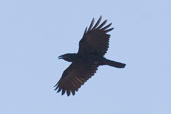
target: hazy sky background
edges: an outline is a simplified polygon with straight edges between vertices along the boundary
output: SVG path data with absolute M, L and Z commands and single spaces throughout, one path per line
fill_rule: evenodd
M 83 1 L 79 0 L 22 0 L 1 0 L 0 3 L 0 114 L 88 114 L 171 114 L 171 0 L 93 0 L 87 0 Z M 105 57 L 128 64 L 125 69 L 118 69 L 107 66 L 100 67 L 96 74 L 73 96 L 68 97 L 56 93 L 53 87 L 59 79 L 64 70 L 71 64 L 56 58 L 60 55 L 69 52 L 77 52 L 78 48 L 78 44 L 83 34 L 85 27 L 89 25 L 93 17 L 97 20 L 101 14 L 104 19 L 108 19 L 108 23 L 112 22 L 115 29 L 111 32 L 110 47 Z

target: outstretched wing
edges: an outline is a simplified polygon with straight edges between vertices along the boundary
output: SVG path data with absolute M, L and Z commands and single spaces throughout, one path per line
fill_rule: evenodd
M 98 63 L 96 61 L 92 60 L 84 61 L 78 60 L 74 62 L 63 72 L 63 73 L 61 78 L 55 86 L 55 91 L 56 89 L 58 93 L 59 92 L 62 91 L 62 95 L 66 92 L 68 96 L 69 96 L 72 91 L 73 96 L 75 93 L 75 91 L 79 91 L 78 90 L 81 86 L 82 85 L 92 76 L 93 76 L 97 69 L 98 65 Z
M 100 17 L 94 26 L 94 17 L 93 20 L 92 19 L 91 23 L 87 31 L 87 28 L 86 28 L 82 39 L 81 39 L 79 43 L 79 47 L 78 54 L 84 55 L 89 54 L 95 54 L 99 55 L 104 56 L 108 49 L 109 45 L 109 39 L 110 35 L 106 33 L 112 30 L 114 29 L 112 28 L 108 28 L 113 24 L 111 23 L 109 24 L 105 26 L 105 25 L 107 21 L 107 20 L 104 21 L 100 24 L 102 18 L 100 15 Z

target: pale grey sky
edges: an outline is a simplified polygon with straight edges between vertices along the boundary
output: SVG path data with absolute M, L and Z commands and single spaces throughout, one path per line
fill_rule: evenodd
M 171 114 L 171 59 L 171 6 L 171 0 L 100 0 L 85 0 L 87 1 L 75 0 L 70 1 L 65 0 L 61 1 L 57 0 L 2 0 L 0 3 L 0 91 L 0 114 L 83 114 L 167 114 Z M 118 69 L 107 66 L 100 67 L 94 77 L 87 81 L 74 96 L 69 97 L 56 94 L 53 87 L 59 79 L 64 71 L 70 63 L 56 58 L 60 55 L 69 52 L 77 52 L 78 48 L 78 44 L 83 34 L 85 27 L 89 25 L 93 16 L 97 20 L 102 15 L 104 19 L 108 19 L 108 23 L 112 22 L 115 29 L 111 32 L 110 45 L 106 58 L 126 63 L 127 65 L 125 69 Z

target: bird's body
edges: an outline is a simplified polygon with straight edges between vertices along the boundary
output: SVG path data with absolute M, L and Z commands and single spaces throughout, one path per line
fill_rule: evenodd
M 70 53 L 59 56 L 60 59 L 63 59 L 69 62 L 72 62 L 70 66 L 64 71 L 61 78 L 55 86 L 56 88 L 54 89 L 58 91 L 56 92 L 60 92 L 62 89 L 62 95 L 66 92 L 68 96 L 69 96 L 71 92 L 74 96 L 76 90 L 77 91 L 91 76 L 93 76 L 97 69 L 100 65 L 109 65 L 118 68 L 124 68 L 125 66 L 125 64 L 110 60 L 106 59 L 104 56 L 108 49 L 109 45 L 109 39 L 110 35 L 106 33 L 114 29 L 113 28 L 109 28 L 111 25 L 111 23 L 108 25 L 104 27 L 104 26 L 107 21 L 106 19 L 101 25 L 100 22 L 102 17 L 100 17 L 96 24 L 93 27 L 94 21 L 94 17 L 91 23 L 89 28 L 85 30 L 83 37 L 80 41 L 79 44 L 79 48 L 78 53 Z
M 84 61 L 90 61 L 91 60 L 97 63 L 99 64 L 97 65 L 108 65 L 113 66 L 119 68 L 123 68 L 125 65 L 126 64 L 122 64 L 118 62 L 109 60 L 104 57 L 100 55 L 93 54 L 85 55 L 87 56 L 77 54 L 75 53 L 67 53 L 69 54 L 65 54 L 61 56 L 59 56 L 59 59 L 64 59 L 64 60 L 69 62 Z M 112 64 L 113 62 L 113 65 Z

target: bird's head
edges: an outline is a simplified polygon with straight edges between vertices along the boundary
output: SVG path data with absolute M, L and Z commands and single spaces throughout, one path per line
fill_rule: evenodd
M 63 59 L 69 62 L 71 62 L 75 60 L 76 58 L 76 54 L 74 53 L 66 53 L 68 54 L 64 54 L 58 57 L 59 59 Z

